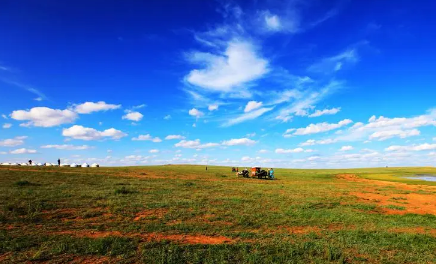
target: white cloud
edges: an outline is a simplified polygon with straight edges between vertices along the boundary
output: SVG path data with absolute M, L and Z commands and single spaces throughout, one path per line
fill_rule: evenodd
M 16 137 L 12 139 L 10 139 L 0 140 L 0 147 L 11 147 L 18 146 L 24 144 L 24 140 L 28 137 L 26 136 L 18 136 L 20 137 Z
M 196 123 L 192 123 L 194 124 L 191 126 L 195 128 L 196 127 Z
M 210 104 L 212 105 L 208 105 L 208 110 L 211 111 L 218 110 L 219 106 L 218 104 Z
M 338 141 L 334 139 L 330 139 L 316 140 L 310 139 L 305 142 L 301 143 L 300 146 L 306 146 L 321 145 L 332 144 L 337 142 Z
M 127 136 L 127 134 L 119 130 L 113 128 L 107 129 L 103 131 L 99 131 L 93 128 L 89 128 L 78 125 L 75 125 L 69 128 L 63 129 L 62 134 L 62 135 L 66 137 L 70 137 L 74 139 L 91 140 L 98 140 L 104 138 L 120 139 L 121 138 Z
M 67 150 L 86 150 L 91 148 L 90 146 L 86 145 L 77 146 L 73 145 L 64 144 L 62 145 L 45 145 L 41 146 L 41 148 L 50 149 Z
M 77 113 L 70 110 L 65 110 L 53 109 L 45 107 L 34 107 L 28 111 L 24 110 L 17 110 L 12 112 L 11 117 L 13 119 L 21 121 L 29 121 L 29 122 L 21 124 L 21 126 L 51 127 L 74 122 L 78 117 Z
M 74 111 L 80 114 L 88 114 L 94 112 L 101 111 L 105 111 L 117 109 L 121 107 L 121 105 L 109 104 L 108 104 L 103 101 L 98 101 L 100 102 L 86 102 L 81 104 L 75 105 L 73 105 L 74 109 Z
M 265 17 L 265 22 L 267 26 L 268 29 L 272 31 L 279 31 L 281 28 L 280 18 L 276 15 L 272 15 L 266 14 Z
M 181 135 L 169 135 L 165 137 L 166 140 L 181 139 L 185 139 L 185 137 Z
M 322 59 L 322 60 L 311 65 L 308 69 L 309 71 L 322 73 L 326 73 L 326 74 L 338 71 L 342 69 L 344 64 L 349 64 L 354 63 L 358 61 L 358 57 L 357 52 L 355 49 L 351 49 L 343 52 L 335 56 L 330 57 Z
M 311 124 L 308 126 L 304 128 L 292 129 L 288 129 L 285 134 L 284 136 L 286 137 L 290 137 L 293 135 L 304 135 L 320 133 L 330 131 L 347 125 L 353 122 L 349 119 L 345 119 L 337 123 L 326 123 L 326 122 L 315 124 Z
M 140 121 L 143 117 L 144 116 L 140 113 L 135 111 L 128 111 L 123 117 L 122 115 L 122 119 L 126 119 L 132 121 L 136 121 L 136 122 Z
M 189 115 L 194 116 L 197 118 L 198 118 L 204 115 L 204 113 L 195 108 L 193 108 L 189 110 Z
M 196 149 L 201 149 L 205 148 L 216 147 L 220 145 L 217 143 L 211 143 L 201 144 L 200 140 L 198 139 L 194 140 L 182 140 L 179 142 L 175 144 L 175 147 L 189 148 Z
M 8 129 L 12 127 L 12 124 L 8 123 L 4 123 L 6 124 L 3 124 L 2 128 L 4 129 Z
M 349 151 L 355 149 L 351 146 L 345 146 L 341 147 L 340 151 Z
M 32 149 L 21 148 L 19 149 L 15 149 L 17 150 L 10 151 L 10 154 L 33 154 L 37 153 L 37 151 Z
M 413 136 L 417 136 L 420 135 L 420 131 L 416 129 L 408 130 L 395 129 L 391 130 L 377 131 L 370 135 L 369 139 L 371 140 L 376 139 L 380 141 L 381 141 L 395 137 L 405 138 Z
M 139 109 L 143 108 L 147 106 L 146 104 L 140 104 L 142 105 L 137 105 L 132 107 L 132 109 Z
M 257 151 L 260 153 L 269 153 L 269 151 L 264 149 Z
M 149 134 L 145 134 L 147 135 L 140 135 L 137 137 L 132 138 L 133 141 L 151 141 L 157 143 L 162 142 L 162 140 L 158 137 L 153 137 Z
M 415 128 L 427 126 L 436 126 L 436 109 L 432 109 L 427 114 L 409 118 L 389 118 L 381 116 L 380 117 L 372 116 L 366 124 L 360 122 L 356 123 L 342 134 L 336 138 L 337 140 L 346 141 L 354 141 L 371 139 L 384 140 L 395 137 L 405 138 L 419 135 L 420 131 Z
M 159 153 L 159 150 L 157 149 L 152 149 L 148 152 L 151 153 Z
M 261 102 L 253 101 L 249 101 L 245 107 L 244 112 L 246 113 L 259 108 L 261 107 L 263 103 Z
M 272 111 L 270 110 L 275 109 L 272 107 L 270 108 L 262 108 L 255 110 L 252 111 L 248 113 L 245 113 L 235 118 L 230 119 L 222 125 L 222 126 L 226 127 L 241 123 L 246 121 L 254 119 L 262 115 L 267 112 Z
M 284 149 L 280 148 L 275 150 L 275 153 L 280 154 L 298 153 L 304 152 L 304 149 L 302 148 L 288 149 Z
M 436 148 L 436 144 L 432 144 L 424 143 L 426 144 L 407 146 L 399 146 L 397 145 L 391 146 L 385 149 L 385 151 L 418 151 L 435 150 Z
M 232 139 L 225 141 L 222 142 L 222 145 L 229 146 L 236 146 L 238 145 L 251 146 L 257 143 L 258 142 L 247 138 L 241 138 L 239 139 Z
M 308 116 L 309 117 L 318 117 L 324 115 L 333 115 L 337 113 L 342 109 L 340 108 L 333 108 L 331 109 L 317 110 L 313 113 Z
M 203 88 L 210 91 L 221 92 L 233 92 L 233 89 L 251 81 L 258 79 L 268 72 L 268 61 L 260 57 L 251 43 L 234 40 L 228 43 L 226 49 L 223 54 L 216 54 L 200 52 L 194 52 L 189 55 L 189 60 L 194 63 L 204 66 L 204 68 L 192 70 L 185 78 L 189 83 Z
M 280 120 L 283 122 L 287 122 L 291 120 L 293 115 L 302 116 L 308 116 L 308 109 L 313 109 L 315 104 L 317 103 L 342 85 L 342 83 L 337 81 L 332 81 L 318 91 L 312 92 L 307 92 L 293 91 L 295 92 L 288 91 L 289 95 L 286 96 L 295 100 L 292 103 L 285 107 L 281 109 L 276 119 Z M 280 102 L 280 100 L 277 101 Z
M 8 117 L 4 114 L 0 115 L 3 117 L 1 118 L 8 119 Z
M 168 120 L 171 119 L 171 115 L 166 115 L 164 118 L 164 120 Z

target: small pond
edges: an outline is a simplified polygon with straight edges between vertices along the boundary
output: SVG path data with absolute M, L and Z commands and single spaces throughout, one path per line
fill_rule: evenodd
M 403 178 L 418 180 L 422 180 L 427 181 L 436 182 L 436 175 L 428 174 L 417 174 L 413 176 L 408 176 Z

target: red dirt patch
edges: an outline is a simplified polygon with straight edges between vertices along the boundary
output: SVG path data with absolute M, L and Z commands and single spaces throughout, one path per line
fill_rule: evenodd
M 7 252 L 9 253 L 0 254 L 0 262 L 2 262 L 8 259 L 10 258 L 8 257 L 12 255 L 12 252 Z
M 161 241 L 166 240 L 173 241 L 178 243 L 187 244 L 219 244 L 232 243 L 236 241 L 228 237 L 220 236 L 191 235 L 179 234 L 173 234 L 151 233 L 143 233 L 145 234 L 137 233 L 122 233 L 118 231 L 61 231 L 50 233 L 57 235 L 66 235 L 78 237 L 96 238 L 113 237 L 123 237 L 138 238 L 143 241 Z
M 367 202 L 372 202 L 377 204 L 381 206 L 387 206 L 391 205 L 404 207 L 404 210 L 395 210 L 387 208 L 382 208 L 386 214 L 398 214 L 402 215 L 407 213 L 422 214 L 431 214 L 436 215 L 436 195 L 418 194 L 414 193 L 404 194 L 375 193 L 368 192 L 368 193 L 355 192 L 351 192 L 350 195 L 353 195 Z M 398 204 L 390 200 L 393 198 L 400 198 L 398 197 L 405 198 L 404 203 Z
M 168 211 L 168 209 L 163 208 L 160 208 L 156 209 L 152 209 L 143 211 L 135 215 L 137 216 L 134 219 L 134 221 L 138 221 L 152 216 L 159 218 L 163 218 Z

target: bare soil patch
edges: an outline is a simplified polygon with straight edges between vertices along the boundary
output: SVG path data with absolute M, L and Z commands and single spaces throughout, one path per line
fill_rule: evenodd
M 351 174 L 339 174 L 335 176 L 339 179 L 356 182 L 368 183 L 368 186 L 364 187 L 362 192 L 350 192 L 349 195 L 355 196 L 368 203 L 374 203 L 380 206 L 385 214 L 397 214 L 401 215 L 409 213 L 418 214 L 431 214 L 436 215 L 436 196 L 433 192 L 435 188 L 433 186 L 409 185 L 402 183 L 391 182 L 372 180 L 359 178 L 357 175 Z M 382 186 L 390 186 L 389 189 L 384 190 L 375 188 Z M 427 194 L 415 193 L 430 190 L 432 190 Z
M 234 243 L 236 240 L 227 237 L 221 236 L 192 235 L 184 234 L 173 234 L 151 233 L 122 233 L 118 231 L 88 231 L 84 230 L 82 231 L 67 231 L 53 232 L 50 234 L 59 235 L 66 235 L 78 237 L 96 238 L 113 237 L 123 237 L 138 238 L 143 241 L 163 241 L 167 240 L 183 244 L 207 244 L 211 245 L 218 244 Z
M 168 211 L 168 209 L 163 208 L 160 208 L 156 209 L 152 209 L 143 211 L 135 215 L 137 216 L 134 219 L 134 221 L 139 221 L 146 218 L 154 216 L 154 217 L 159 218 L 163 218 Z

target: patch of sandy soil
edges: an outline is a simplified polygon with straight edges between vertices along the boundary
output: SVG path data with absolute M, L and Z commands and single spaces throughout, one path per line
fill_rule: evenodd
M 143 211 L 138 213 L 134 219 L 134 221 L 139 221 L 146 218 L 154 216 L 155 217 L 159 218 L 163 218 L 168 211 L 168 209 L 163 208 L 159 208 L 157 209 L 152 209 Z
M 418 214 L 431 214 L 436 215 L 436 196 L 433 192 L 435 188 L 433 186 L 413 185 L 409 185 L 402 183 L 372 180 L 359 178 L 359 177 L 353 174 L 338 174 L 336 178 L 356 182 L 366 183 L 369 184 L 361 189 L 364 191 L 358 192 L 350 192 L 349 195 L 356 196 L 361 200 L 368 203 L 374 203 L 382 207 L 384 213 L 389 214 L 399 214 L 401 215 L 409 213 Z M 376 189 L 377 186 L 389 186 L 394 188 L 383 191 L 385 190 Z M 390 206 L 404 207 L 404 210 L 399 210 L 385 207 Z M 430 190 L 429 194 L 413 193 L 416 192 L 425 191 Z M 404 193 L 402 194 L 391 193 L 396 191 L 401 191 Z
M 88 231 L 84 230 L 82 231 L 67 231 L 53 232 L 50 234 L 61 235 L 66 235 L 78 237 L 96 238 L 113 237 L 121 237 L 138 238 L 143 241 L 162 241 L 166 240 L 175 242 L 183 244 L 211 244 L 209 245 L 232 243 L 236 241 L 230 238 L 222 236 L 191 235 L 179 234 L 173 234 L 151 233 L 122 233 L 118 231 Z

